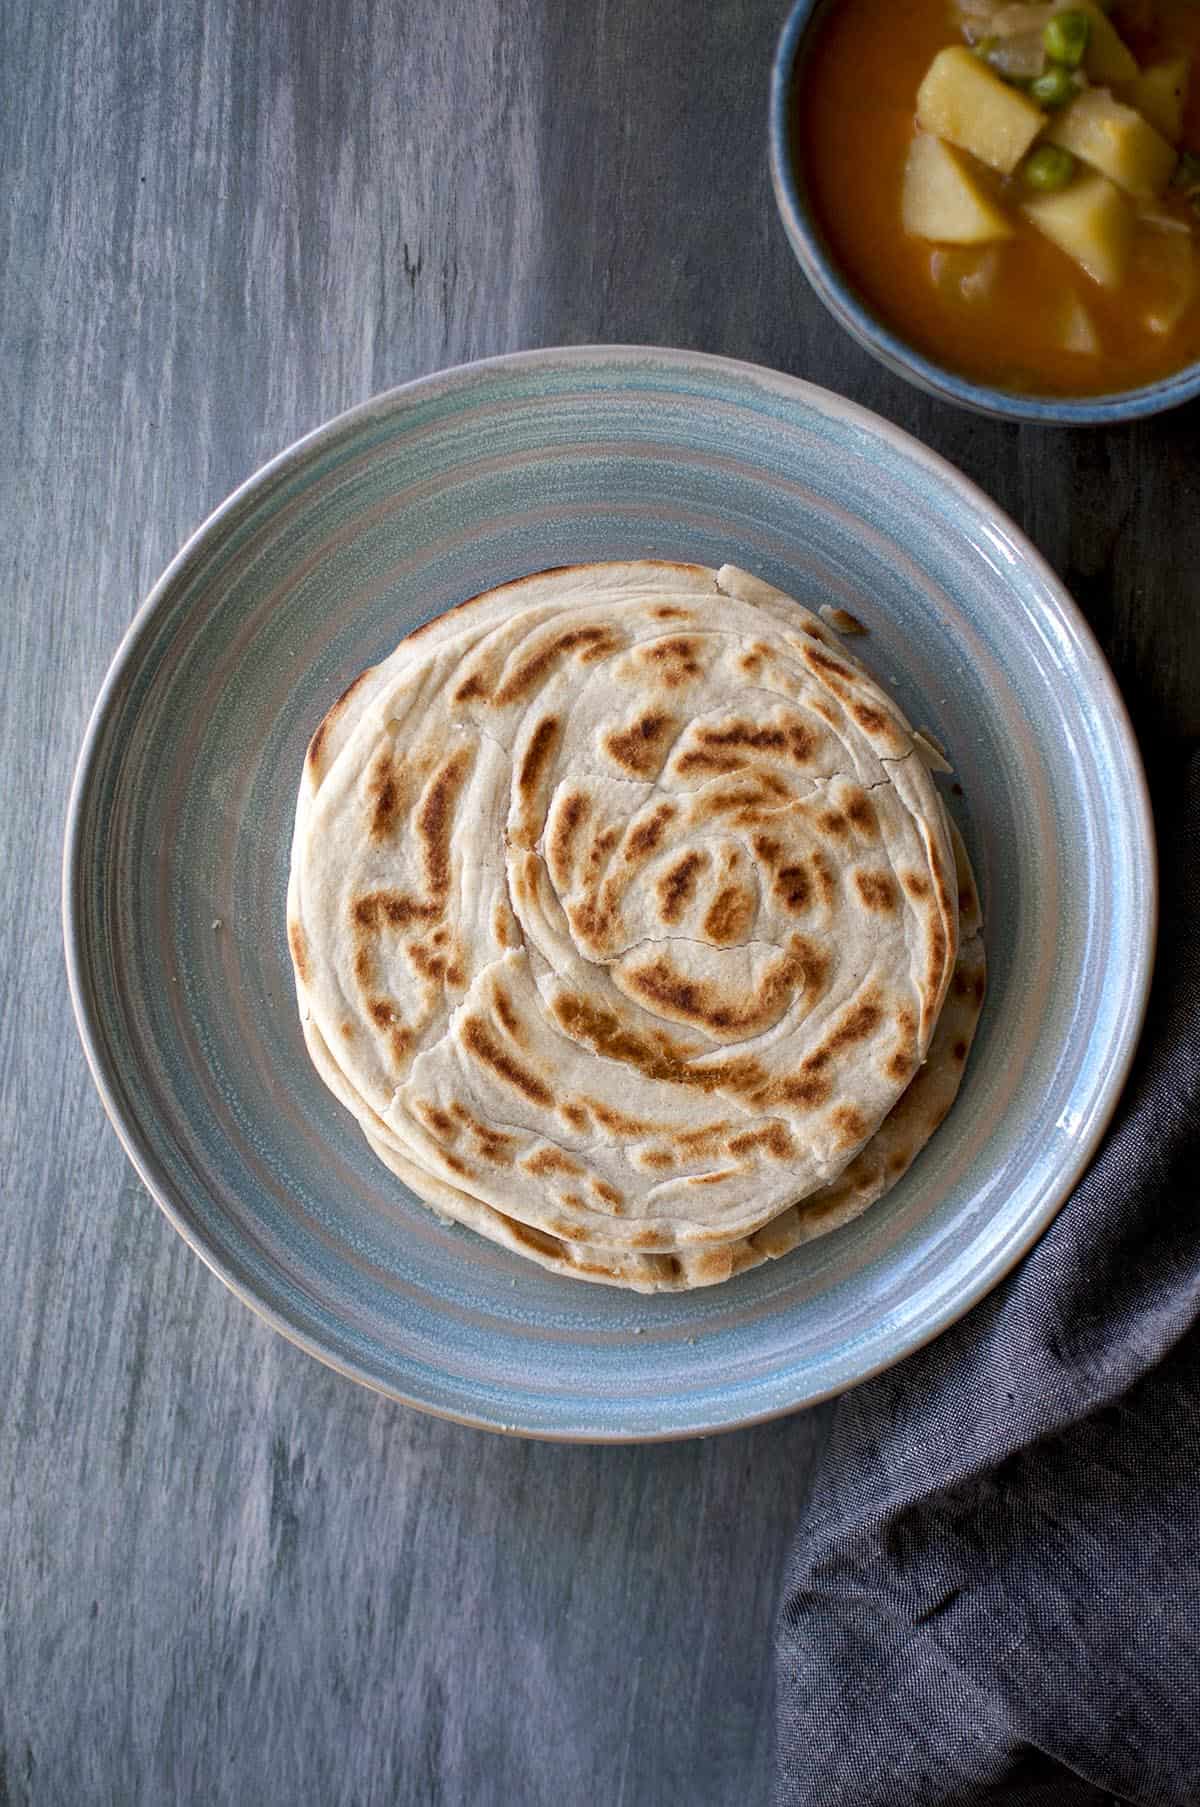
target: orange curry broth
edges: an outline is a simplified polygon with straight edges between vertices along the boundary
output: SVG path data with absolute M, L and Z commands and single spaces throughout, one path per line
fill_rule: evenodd
M 819 28 L 794 107 L 795 142 L 815 213 L 837 262 L 875 312 L 904 339 L 938 362 L 991 385 L 1042 393 L 1096 393 L 1136 387 L 1200 358 L 1200 295 L 1168 336 L 1156 334 L 1139 322 L 1144 307 L 1156 297 L 1133 272 L 1117 290 L 1102 289 L 1009 206 L 1017 236 L 996 246 L 996 279 L 986 297 L 967 301 L 954 288 L 940 289 L 929 276 L 934 245 L 903 233 L 900 216 L 903 169 L 914 129 L 916 91 L 937 50 L 961 40 L 949 0 L 833 0 Z M 1114 23 L 1142 65 L 1180 51 L 1191 55 L 1192 65 L 1183 144 L 1200 150 L 1200 4 L 1195 0 L 1135 0 L 1113 12 Z M 1055 342 L 1060 316 L 1072 294 L 1084 304 L 1102 344 L 1099 355 L 1071 354 Z

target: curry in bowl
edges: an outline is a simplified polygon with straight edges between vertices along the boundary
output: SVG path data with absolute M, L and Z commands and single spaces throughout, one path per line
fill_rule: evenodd
M 917 349 L 974 381 L 1028 393 L 1095 394 L 1141 387 L 1200 359 L 1200 0 L 1122 0 L 1110 13 L 1094 3 L 1016 4 L 998 0 L 836 0 L 821 19 L 796 99 L 795 132 L 813 211 L 836 259 L 877 314 Z

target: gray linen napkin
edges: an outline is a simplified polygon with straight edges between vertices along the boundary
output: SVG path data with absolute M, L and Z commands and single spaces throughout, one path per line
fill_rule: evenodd
M 840 1401 L 821 1473 L 785 1577 L 777 1630 L 776 1803 L 785 1807 L 974 1807 L 980 1803 L 1072 1807 L 1129 1801 L 1143 1807 L 1198 1807 L 1200 1791 L 1200 753 L 1155 791 L 1164 890 L 1158 961 L 1149 1017 L 1134 1071 L 1099 1156 L 1045 1237 L 997 1292 L 931 1346 Z

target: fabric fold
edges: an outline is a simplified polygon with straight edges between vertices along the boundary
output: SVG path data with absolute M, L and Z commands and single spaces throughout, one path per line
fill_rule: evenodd
M 1155 794 L 1163 883 L 1156 978 L 1138 1059 L 1100 1153 L 1047 1233 L 997 1292 L 928 1348 L 841 1400 L 805 1524 L 789 1560 L 777 1623 L 777 1807 L 971 1807 L 984 1802 L 1193 1807 L 1200 1801 L 1200 983 L 1200 753 Z

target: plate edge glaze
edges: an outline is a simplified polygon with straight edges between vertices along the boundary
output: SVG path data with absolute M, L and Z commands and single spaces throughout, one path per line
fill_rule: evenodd
M 1123 697 L 1093 632 L 1058 576 L 1014 521 L 948 460 L 871 410 L 799 377 L 720 355 L 644 345 L 601 344 L 521 350 L 443 368 L 380 392 L 299 437 L 253 472 L 201 521 L 148 592 L 118 643 L 87 721 L 70 788 L 65 819 L 61 904 L 68 989 L 87 1064 L 106 1114 L 134 1170 L 176 1233 L 233 1295 L 288 1341 L 346 1378 L 398 1403 L 471 1428 L 543 1441 L 602 1445 L 683 1441 L 748 1428 L 823 1402 L 887 1370 L 934 1340 L 994 1290 L 1045 1233 L 1090 1163 L 1110 1122 L 1128 1077 L 1144 1021 L 1153 972 L 1158 910 L 1157 861 L 1152 811 L 1140 752 Z M 1073 644 L 1105 700 L 1134 781 L 1131 806 L 1145 867 L 1139 899 L 1142 933 L 1119 1038 L 1091 1125 L 1026 1233 L 1009 1244 L 994 1265 L 986 1265 L 968 1295 L 950 1305 L 895 1352 L 867 1366 L 852 1381 L 832 1384 L 784 1406 L 713 1421 L 710 1425 L 656 1430 L 562 1429 L 511 1424 L 431 1404 L 390 1385 L 307 1336 L 251 1291 L 188 1224 L 185 1211 L 131 1113 L 127 1113 L 107 1058 L 84 955 L 79 877 L 89 786 L 97 753 L 143 638 L 164 601 L 219 527 L 269 484 L 339 435 L 436 391 L 469 384 L 486 373 L 545 368 L 594 368 L 614 361 L 727 375 L 856 426 L 939 479 L 1016 550 L 1055 603 Z

